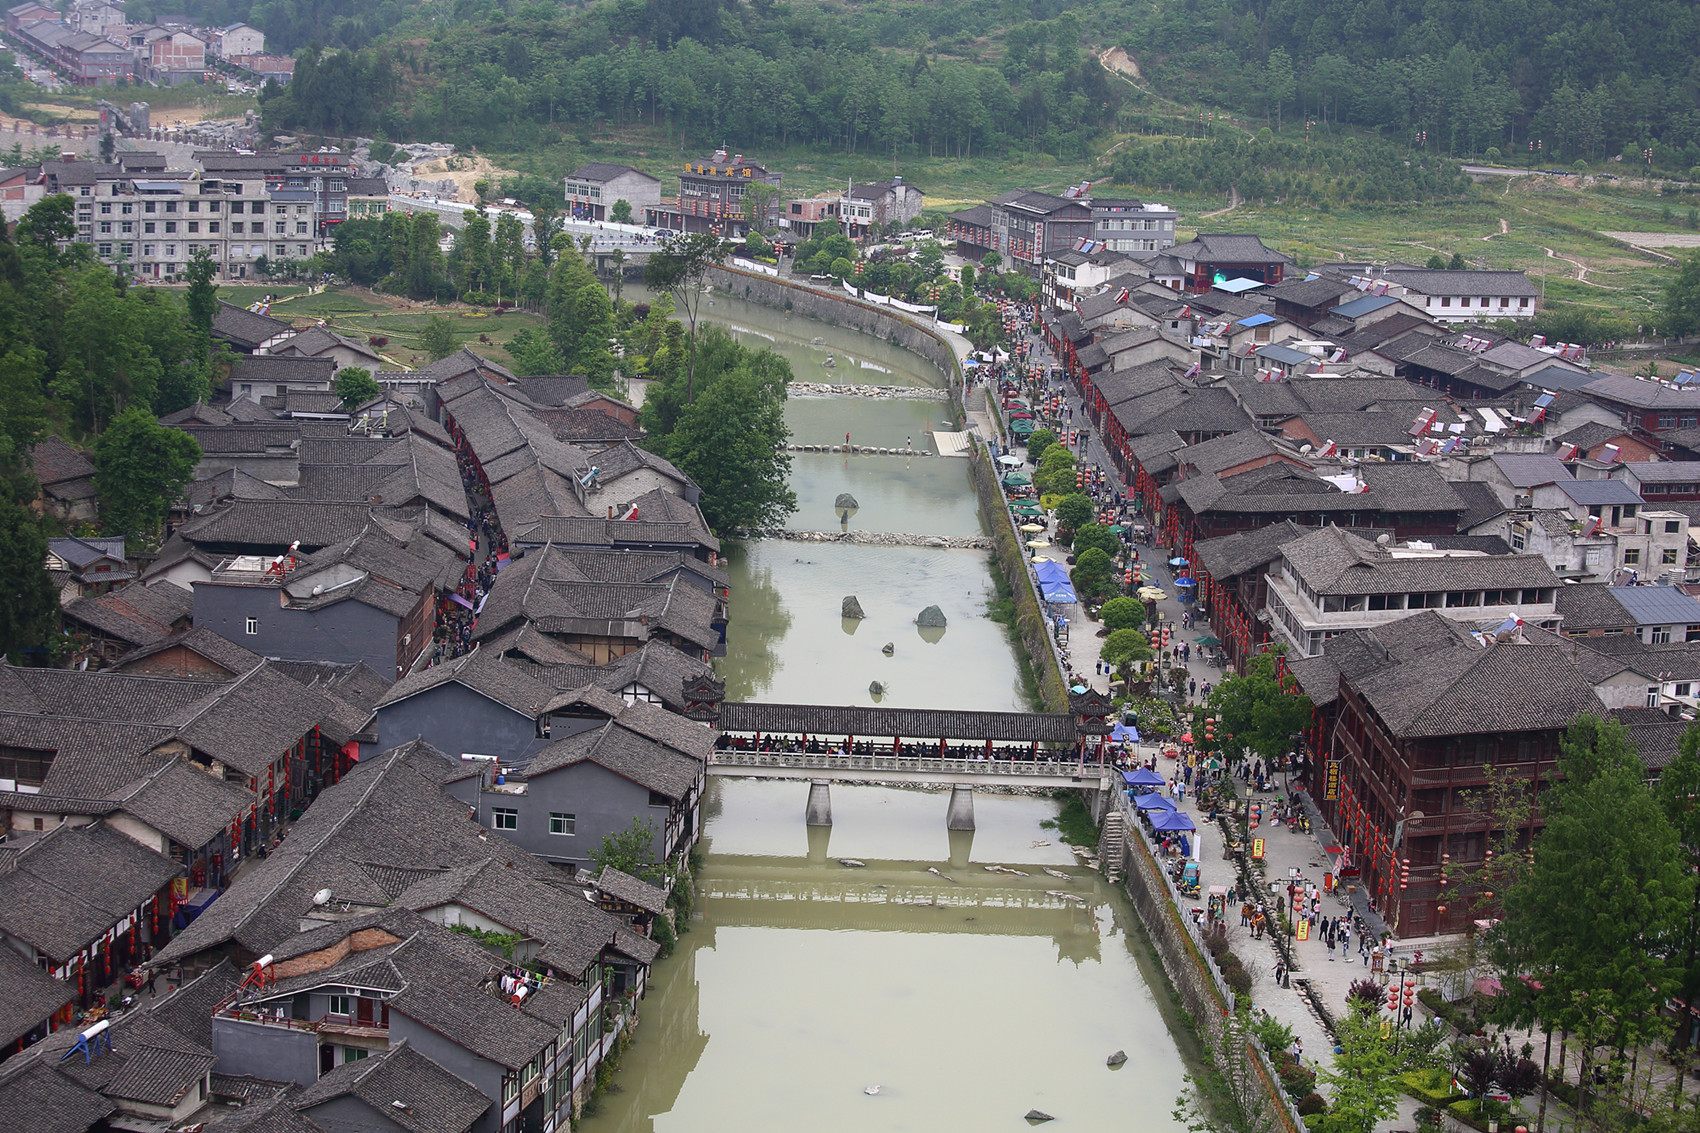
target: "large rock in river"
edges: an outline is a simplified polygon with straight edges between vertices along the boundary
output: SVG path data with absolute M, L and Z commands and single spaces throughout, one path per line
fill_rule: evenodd
M 920 612 L 916 619 L 917 626 L 925 628 L 944 628 L 947 624 L 946 618 L 939 606 L 933 604 Z
M 859 509 L 859 504 L 855 497 L 847 492 L 839 494 L 836 498 L 834 504 L 835 510 L 855 509 Z
M 841 617 L 847 619 L 862 619 L 866 616 L 855 595 L 843 597 L 841 608 Z

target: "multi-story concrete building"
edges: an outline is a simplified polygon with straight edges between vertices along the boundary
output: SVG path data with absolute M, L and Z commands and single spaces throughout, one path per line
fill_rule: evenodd
M 729 239 L 745 236 L 749 228 L 744 202 L 746 188 L 757 181 L 777 188 L 783 176 L 747 159 L 741 154 L 729 154 L 721 148 L 707 160 L 687 163 L 679 177 L 678 198 L 661 200 L 643 213 L 651 226 L 683 232 L 716 232 Z M 775 193 L 765 221 L 767 226 L 777 226 L 780 215 L 779 197 Z
M 1175 223 L 1179 215 L 1167 205 L 1112 198 L 1095 198 L 1090 201 L 1093 226 L 1092 239 L 1111 251 L 1124 253 L 1167 250 L 1175 245 Z
M 633 221 L 641 221 L 649 211 L 661 206 L 660 179 L 625 164 L 593 162 L 580 167 L 565 177 L 565 196 L 567 209 L 574 217 L 598 221 L 607 221 L 609 212 L 617 201 L 624 200 L 630 205 Z
M 263 54 L 265 40 L 264 33 L 253 27 L 244 23 L 236 23 L 219 29 L 215 34 L 215 50 L 220 58 L 227 59 Z
M 840 212 L 848 229 L 847 234 L 854 239 L 866 238 L 883 230 L 892 223 L 908 224 L 921 214 L 924 194 L 918 188 L 905 182 L 901 176 L 894 176 L 891 180 L 852 185 L 842 199 Z

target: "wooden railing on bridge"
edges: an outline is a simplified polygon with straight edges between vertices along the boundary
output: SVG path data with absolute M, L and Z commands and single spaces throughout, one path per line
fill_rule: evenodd
M 1107 773 L 1106 768 L 1095 761 L 1083 765 L 1072 759 L 1010 760 L 858 755 L 751 751 L 729 749 L 713 751 L 709 767 L 779 768 L 819 770 L 830 773 L 925 772 L 944 774 L 1050 778 L 1067 777 L 1094 782 L 1100 781 Z

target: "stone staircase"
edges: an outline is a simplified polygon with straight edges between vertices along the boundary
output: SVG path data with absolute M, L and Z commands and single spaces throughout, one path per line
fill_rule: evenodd
M 1112 881 L 1120 880 L 1124 870 L 1126 839 L 1125 820 L 1120 806 L 1111 806 L 1104 817 L 1097 849 L 1097 857 L 1108 879 Z

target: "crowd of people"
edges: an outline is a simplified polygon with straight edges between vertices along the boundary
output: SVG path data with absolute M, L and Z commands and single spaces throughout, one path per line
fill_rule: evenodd
M 452 417 L 445 421 L 455 446 L 458 467 L 468 503 L 468 562 L 463 576 L 453 591 L 439 596 L 428 667 L 463 656 L 473 648 L 472 636 L 480 611 L 500 569 L 509 561 L 509 543 L 493 504 L 486 474 Z

